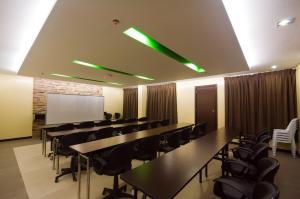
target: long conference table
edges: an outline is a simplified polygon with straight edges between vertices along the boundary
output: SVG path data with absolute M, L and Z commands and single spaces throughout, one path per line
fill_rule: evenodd
M 71 146 L 72 149 L 78 152 L 78 180 L 78 198 L 80 199 L 81 195 L 81 165 L 80 163 L 82 158 L 86 159 L 87 164 L 86 167 L 87 171 L 86 194 L 86 198 L 89 199 L 90 197 L 90 174 L 89 155 L 90 153 L 115 146 L 121 144 L 129 142 L 137 141 L 138 140 L 156 135 L 160 135 L 192 126 L 194 124 L 186 123 L 177 123 L 179 124 L 174 124 L 166 126 L 137 132 L 124 135 L 117 136 L 105 139 L 98 140 L 84 143 Z
M 46 144 L 47 142 L 47 136 L 51 138 L 54 138 L 62 136 L 67 135 L 84 132 L 90 132 L 97 131 L 104 128 L 111 127 L 118 129 L 119 129 L 126 126 L 133 125 L 139 125 L 147 123 L 149 123 L 152 121 L 139 121 L 137 122 L 126 123 L 120 124 L 116 124 L 100 126 L 96 126 L 89 128 L 79 128 L 71 130 L 57 131 L 47 132 L 47 128 L 43 129 L 42 130 L 42 153 L 46 158 L 47 150 Z
M 223 155 L 228 148 L 229 143 L 238 133 L 236 131 L 223 128 L 210 133 L 189 143 L 156 159 L 123 174 L 121 174 L 121 179 L 130 185 L 134 188 L 134 198 L 137 198 L 137 190 L 141 191 L 148 196 L 155 199 L 169 199 L 175 197 L 198 173 L 201 174 L 202 170 L 221 150 Z

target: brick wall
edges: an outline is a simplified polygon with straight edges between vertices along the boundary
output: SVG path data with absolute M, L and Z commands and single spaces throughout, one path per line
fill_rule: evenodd
M 39 113 L 40 114 L 45 114 L 46 112 L 46 108 L 47 100 L 46 102 L 47 94 L 48 93 L 71 94 L 84 95 L 97 96 L 101 96 L 103 95 L 103 91 L 101 86 L 96 85 L 84 84 L 79 83 L 62 81 L 46 79 L 36 78 L 34 78 L 33 91 L 33 114 Z M 40 127 L 45 124 L 45 121 L 33 121 L 33 136 L 39 136 L 40 134 Z

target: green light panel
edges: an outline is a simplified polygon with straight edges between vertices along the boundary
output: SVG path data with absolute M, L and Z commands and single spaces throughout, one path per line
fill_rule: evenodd
M 175 52 L 163 45 L 158 42 L 149 36 L 144 33 L 133 27 L 132 27 L 123 32 L 123 33 L 132 38 L 138 41 L 155 50 L 171 58 L 172 58 L 188 67 L 195 71 L 199 73 L 204 72 L 206 71 L 201 67 L 193 63 Z
M 78 60 L 73 60 L 73 63 L 79 65 L 85 66 L 97 69 L 104 70 L 117 73 L 124 75 L 136 77 L 142 79 L 151 81 L 155 79 L 149 77 L 138 75 L 133 74 L 121 71 L 120 71 L 113 69 L 102 66 L 97 65 L 93 64 Z
M 55 76 L 67 78 L 77 79 L 89 81 L 98 82 L 110 84 L 115 85 L 122 86 L 122 84 L 114 82 L 109 82 L 98 80 L 91 79 L 75 76 L 71 76 L 60 74 L 53 73 L 50 75 Z

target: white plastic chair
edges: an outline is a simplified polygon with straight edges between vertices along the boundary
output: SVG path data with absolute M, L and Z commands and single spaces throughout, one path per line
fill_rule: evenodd
M 272 146 L 273 156 L 276 156 L 277 143 L 279 142 L 282 143 L 287 143 L 291 144 L 291 152 L 293 157 L 295 158 L 296 157 L 296 153 L 295 134 L 298 129 L 299 121 L 299 119 L 298 118 L 295 118 L 291 120 L 287 128 L 285 129 L 274 129 L 273 134 Z

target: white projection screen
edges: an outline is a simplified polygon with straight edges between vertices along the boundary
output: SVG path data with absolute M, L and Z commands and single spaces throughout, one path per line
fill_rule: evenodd
M 104 116 L 104 96 L 91 96 L 75 95 L 55 94 L 47 93 L 47 105 L 46 120 L 46 124 L 51 124 L 70 123 L 77 122 L 90 121 L 103 120 Z

